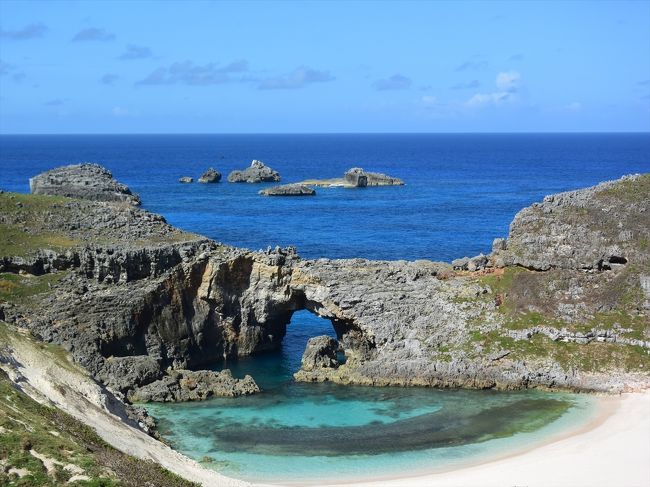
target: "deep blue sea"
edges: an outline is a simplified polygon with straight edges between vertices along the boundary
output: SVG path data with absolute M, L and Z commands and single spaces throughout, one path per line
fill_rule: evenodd
M 170 135 L 0 136 L 0 189 L 28 193 L 28 178 L 54 166 L 89 161 L 104 165 L 142 197 L 144 208 L 164 215 L 170 223 L 229 244 L 257 249 L 278 245 L 295 245 L 303 257 L 448 260 L 490 251 L 493 238 L 507 235 L 509 222 L 520 209 L 550 193 L 584 187 L 632 173 L 650 172 L 650 134 L 354 134 L 346 135 Z M 227 475 L 253 481 L 299 483 L 401 476 L 452 468 L 531 446 L 559 432 L 583 425 L 593 414 L 594 402 L 591 396 L 542 392 L 446 391 L 417 388 L 377 388 L 295 383 L 292 379 L 309 336 L 334 333 L 330 322 L 304 311 L 294 314 L 281 350 L 224 364 L 214 364 L 214 369 L 229 367 L 236 376 L 253 375 L 263 392 L 246 398 L 222 398 L 187 404 L 151 404 L 146 407 L 159 421 L 159 430 L 174 448 Z M 231 184 L 224 181 L 229 171 L 246 167 L 257 158 L 280 172 L 283 182 L 338 177 L 353 166 L 402 178 L 406 186 L 357 189 L 318 189 L 315 198 L 268 198 L 256 194 L 264 185 Z M 221 184 L 179 184 L 177 178 L 187 175 L 196 178 L 210 166 L 224 174 Z
M 163 214 L 170 223 L 229 244 L 256 249 L 279 245 L 295 245 L 302 257 L 364 257 L 376 259 L 420 259 L 448 260 L 489 251 L 493 238 L 507 234 L 508 226 L 517 211 L 550 193 L 583 187 L 631 173 L 650 171 L 650 134 L 326 134 L 320 135 L 102 135 L 0 136 L 0 189 L 28 192 L 28 178 L 54 166 L 87 161 L 97 162 L 109 168 L 116 178 L 141 195 L 144 208 Z M 229 184 L 224 180 L 231 170 L 247 167 L 253 158 L 261 160 L 281 173 L 283 183 L 313 178 L 339 177 L 348 169 L 355 166 L 400 177 L 407 183 L 402 187 L 354 189 L 319 189 L 313 198 L 264 198 L 256 193 L 266 185 Z M 215 185 L 179 184 L 176 179 L 187 174 L 196 178 L 210 166 L 223 173 L 223 182 Z

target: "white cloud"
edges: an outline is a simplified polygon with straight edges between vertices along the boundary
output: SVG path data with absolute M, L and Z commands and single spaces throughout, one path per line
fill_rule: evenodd
M 495 92 L 486 94 L 480 93 L 476 94 L 466 101 L 465 105 L 469 107 L 478 107 L 490 105 L 498 105 L 504 102 L 509 98 L 510 94 L 506 92 Z
M 509 92 L 513 93 L 517 91 L 520 83 L 521 77 L 519 73 L 515 71 L 509 71 L 507 72 L 501 72 L 497 74 L 496 81 L 496 87 L 501 91 Z
M 478 108 L 488 106 L 498 106 L 507 102 L 510 103 L 517 101 L 517 93 L 520 89 L 521 85 L 521 76 L 518 72 L 512 71 L 498 73 L 495 81 L 496 91 L 485 93 L 476 93 L 465 102 L 465 106 L 471 108 Z

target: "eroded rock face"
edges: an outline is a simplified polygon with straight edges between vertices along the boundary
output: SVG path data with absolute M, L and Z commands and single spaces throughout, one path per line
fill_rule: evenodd
M 290 248 L 256 252 L 233 248 L 173 229 L 162 220 L 140 210 L 125 211 L 124 206 L 77 200 L 55 208 L 38 222 L 37 231 L 60 232 L 82 242 L 65 253 L 40 251 L 32 263 L 45 272 L 66 272 L 49 293 L 35 295 L 27 306 L 18 302 L 0 306 L 4 319 L 30 329 L 37 337 L 65 345 L 79 363 L 112 388 L 126 393 L 162 380 L 160 397 L 172 398 L 182 393 L 168 392 L 175 382 L 164 375 L 167 369 L 184 370 L 279 347 L 293 312 L 306 309 L 331 321 L 347 361 L 337 367 L 319 367 L 315 364 L 332 363 L 331 346 L 308 356 L 302 380 L 329 380 L 341 383 L 485 388 L 558 387 L 594 390 L 621 390 L 629 385 L 648 384 L 649 360 L 646 355 L 625 355 L 625 360 L 610 362 L 605 369 L 590 369 L 599 361 L 576 362 L 582 349 L 571 350 L 569 358 L 561 358 L 567 344 L 556 345 L 553 337 L 597 351 L 602 347 L 627 347 L 628 337 L 635 336 L 635 347 L 650 347 L 650 332 L 635 324 L 649 318 L 644 303 L 648 251 L 642 252 L 643 212 L 648 200 L 642 181 L 633 180 L 634 200 L 607 192 L 607 207 L 622 221 L 635 217 L 629 228 L 617 229 L 629 252 L 623 255 L 636 266 L 620 265 L 607 271 L 555 268 L 542 272 L 510 266 L 495 271 L 495 262 L 524 242 L 515 230 L 506 244 L 497 243 L 483 270 L 455 272 L 450 264 L 425 261 L 387 262 L 361 259 L 327 260 L 301 260 Z M 599 312 L 633 313 L 630 323 L 606 327 Z M 27 268 L 29 257 L 4 256 L 5 273 Z M 553 211 L 555 221 L 543 220 L 552 227 L 578 224 L 562 211 Z M 35 225 L 37 219 L 20 217 L 25 208 L 3 217 L 3 222 Z M 551 326 L 527 321 L 531 312 L 553 322 Z M 625 348 L 607 349 L 603 357 L 617 357 Z M 594 320 L 593 330 L 585 332 L 585 320 Z M 595 232 L 597 228 L 585 220 L 584 227 Z M 636 359 L 644 368 L 630 368 Z M 574 258 L 581 251 L 579 237 Z
M 234 183 L 249 183 L 272 182 L 280 181 L 280 176 L 278 172 L 267 166 L 261 161 L 253 160 L 250 166 L 243 170 L 236 170 L 231 172 L 228 177 L 228 181 Z
M 219 172 L 212 168 L 210 168 L 202 174 L 198 179 L 198 183 L 216 183 L 220 181 L 222 176 Z
M 617 181 L 606 182 L 590 188 L 546 196 L 543 201 L 519 211 L 511 225 L 506 250 L 499 249 L 500 254 L 507 264 L 520 265 L 531 269 L 546 270 L 554 268 L 569 269 L 586 269 L 605 270 L 632 262 L 638 262 L 647 256 L 649 250 L 638 248 L 639 241 L 650 241 L 650 178 L 646 175 L 632 175 Z
M 219 372 L 204 370 L 199 371 L 181 370 L 174 370 L 161 379 L 150 383 L 129 393 L 129 399 L 134 402 L 180 402 L 204 400 L 214 396 L 229 397 L 235 397 L 253 394 L 260 391 L 252 376 L 247 375 L 242 379 L 233 378 L 231 371 L 227 369 Z
M 337 357 L 337 353 L 340 347 L 338 341 L 328 336 L 317 336 L 309 339 L 301 360 L 301 369 L 305 371 L 310 371 L 322 368 L 336 368 L 339 364 Z
M 85 163 L 60 167 L 40 174 L 30 179 L 30 191 L 34 194 L 40 194 L 62 196 L 99 201 L 124 202 L 136 205 L 140 205 L 140 199 L 138 195 L 133 194 L 127 186 L 113 179 L 111 172 L 98 164 L 90 163 Z
M 288 185 L 275 186 L 271 188 L 265 189 L 260 191 L 259 194 L 266 196 L 312 196 L 316 194 L 316 191 L 308 186 L 300 184 L 286 184 Z
M 345 173 L 344 177 L 347 182 L 356 187 L 377 186 L 387 186 L 404 185 L 404 183 L 401 179 L 389 176 L 382 173 L 368 172 L 361 168 L 352 168 Z

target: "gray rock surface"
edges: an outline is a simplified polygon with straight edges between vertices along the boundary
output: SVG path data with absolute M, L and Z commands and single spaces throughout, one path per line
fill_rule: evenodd
M 266 196 L 312 196 L 316 194 L 316 191 L 308 186 L 300 184 L 289 184 L 285 185 L 276 186 L 259 191 L 259 194 Z
M 362 168 L 352 168 L 345 172 L 344 179 L 354 186 L 358 187 L 375 186 L 389 186 L 402 185 L 404 184 L 403 180 L 380 173 L 364 171 Z
M 323 368 L 336 368 L 339 364 L 337 357 L 337 353 L 339 349 L 339 345 L 338 341 L 328 336 L 318 336 L 309 339 L 301 360 L 301 366 L 302 370 L 307 371 Z
M 180 180 L 177 180 L 181 183 L 191 183 L 193 182 L 193 178 L 188 176 L 184 176 L 178 179 Z
M 648 254 L 648 250 L 639 248 L 638 242 L 650 241 L 650 207 L 648 195 L 650 184 L 648 176 L 632 175 L 617 181 L 609 181 L 590 188 L 547 196 L 542 201 L 520 211 L 515 217 L 510 227 L 510 234 L 507 241 L 507 250 L 499 251 L 506 263 L 537 270 L 548 270 L 553 268 L 570 269 L 608 269 L 634 261 L 638 262 Z
M 65 166 L 50 170 L 33 177 L 29 181 L 31 193 L 37 194 L 63 196 L 98 201 L 124 202 L 136 205 L 140 205 L 140 199 L 138 195 L 133 194 L 127 186 L 113 179 L 111 172 L 98 164 L 90 163 Z
M 366 187 L 368 184 L 368 178 L 363 169 L 359 168 L 353 168 L 345 172 L 344 177 L 345 181 L 350 185 L 354 187 Z
M 250 166 L 243 170 L 236 170 L 231 172 L 228 177 L 228 181 L 234 183 L 249 183 L 272 182 L 280 181 L 280 176 L 278 172 L 265 165 L 263 162 L 257 160 L 253 160 Z
M 425 261 L 301 260 L 291 248 L 257 253 L 225 246 L 172 228 L 162 218 L 123 205 L 77 200 L 55 202 L 49 209 L 14 208 L 0 214 L 0 224 L 28 226 L 31 232 L 61 233 L 79 243 L 64 251 L 44 248 L 30 256 L 2 256 L 3 272 L 60 273 L 62 277 L 51 284 L 51 291 L 32 296 L 28 302 L 0 303 L 0 315 L 44 340 L 64 345 L 79 363 L 112 388 L 127 393 L 161 380 L 174 387 L 164 375 L 166 369 L 196 369 L 223 360 L 279 347 L 293 312 L 304 309 L 330 320 L 347 359 L 343 365 L 305 370 L 304 380 L 332 380 L 340 383 L 488 388 L 556 387 L 584 390 L 622 390 L 649 384 L 650 357 L 642 349 L 650 341 L 649 310 L 644 307 L 648 257 L 645 221 L 650 175 L 607 185 L 605 195 L 591 189 L 576 197 L 588 208 L 607 208 L 623 224 L 594 242 L 605 249 L 612 234 L 630 263 L 588 268 L 570 266 L 592 247 L 583 247 L 583 233 L 598 231 L 588 211 L 578 220 L 563 206 L 541 214 L 540 234 L 548 227 L 568 230 L 560 245 L 575 245 L 573 254 L 553 246 L 542 249 L 531 239 L 532 251 L 525 246 L 535 223 L 514 223 L 506 247 L 480 259 L 486 269 L 456 273 L 450 264 Z M 521 259 L 557 258 L 568 255 L 567 267 L 536 271 L 510 265 L 504 269 L 489 267 L 496 258 L 510 259 L 517 250 Z M 540 318 L 551 331 L 541 333 Z M 172 391 L 160 397 L 177 397 Z
M 233 378 L 231 371 L 226 369 L 219 372 L 204 370 L 199 371 L 181 370 L 174 370 L 159 380 L 150 383 L 129 393 L 128 398 L 134 402 L 174 402 L 197 401 L 208 399 L 215 396 L 228 397 L 235 397 L 253 394 L 260 391 L 252 376 L 247 375 L 242 379 Z
M 220 181 L 222 176 L 219 172 L 212 168 L 207 169 L 198 179 L 198 183 L 216 183 Z

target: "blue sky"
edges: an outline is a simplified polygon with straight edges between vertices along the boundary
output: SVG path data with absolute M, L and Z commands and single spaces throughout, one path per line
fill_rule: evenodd
M 0 133 L 199 133 L 367 132 L 650 131 L 650 1 L 584 2 L 236 2 L 48 2 L 0 0 Z

